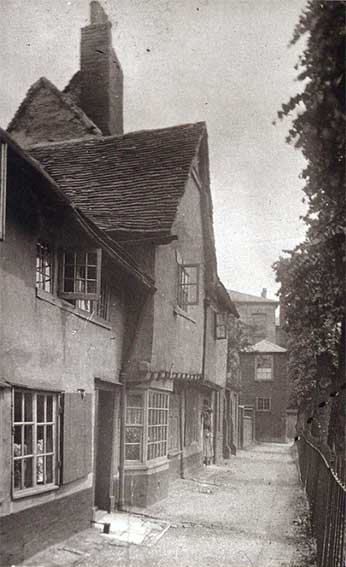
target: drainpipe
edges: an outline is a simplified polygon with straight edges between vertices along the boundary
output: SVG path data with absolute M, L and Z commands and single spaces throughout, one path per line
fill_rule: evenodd
M 204 379 L 205 373 L 206 352 L 207 329 L 207 310 L 210 303 L 209 299 L 205 297 L 204 300 L 204 313 L 203 334 L 203 340 L 202 361 L 202 379 Z
M 126 372 L 122 369 L 120 373 L 120 381 L 122 384 L 121 392 L 120 409 L 120 441 L 119 464 L 119 481 L 118 504 L 118 510 L 124 510 L 125 504 L 125 444 L 126 424 L 125 426 L 126 418 Z
M 184 472 L 185 474 L 184 467 L 184 428 L 183 407 L 183 398 L 184 388 L 182 388 L 180 392 L 180 405 L 179 409 L 180 415 L 179 414 L 180 424 L 180 448 L 181 452 L 180 457 L 180 475 L 183 480 L 184 478 Z

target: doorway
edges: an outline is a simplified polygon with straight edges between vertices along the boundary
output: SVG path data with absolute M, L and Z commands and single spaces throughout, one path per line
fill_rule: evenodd
M 94 471 L 95 475 L 94 490 L 94 507 L 103 510 L 110 512 L 114 507 L 113 482 L 113 457 L 114 451 L 115 397 L 115 393 L 113 389 L 107 389 L 96 387 L 95 392 L 95 458 Z

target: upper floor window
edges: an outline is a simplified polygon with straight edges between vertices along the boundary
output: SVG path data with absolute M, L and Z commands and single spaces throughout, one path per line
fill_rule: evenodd
M 190 305 L 197 305 L 199 301 L 199 265 L 182 264 L 178 266 L 178 294 L 177 301 L 179 306 L 183 309 Z
M 58 461 L 57 457 L 58 443 L 57 410 L 57 395 L 45 392 L 36 392 L 20 390 L 14 390 L 13 411 L 13 490 L 16 495 L 26 491 L 40 491 L 48 486 L 57 484 L 57 467 Z
M 227 337 L 227 313 L 219 312 L 220 313 L 215 313 L 215 339 L 226 339 Z
M 273 359 L 272 355 L 266 355 L 257 355 L 255 359 L 255 379 L 258 381 L 269 381 L 273 379 Z
M 79 308 L 90 313 L 95 313 L 99 317 L 105 320 L 110 321 L 110 301 L 111 293 L 109 281 L 106 278 L 102 277 L 101 282 L 101 288 L 100 299 L 97 301 L 84 299 L 76 300 L 70 300 L 74 305 Z
M 36 287 L 45 291 L 52 293 L 53 291 L 53 281 L 54 259 L 54 254 L 52 249 L 49 244 L 45 243 L 39 240 L 36 245 Z
M 95 300 L 99 299 L 100 295 L 101 255 L 101 249 L 95 250 L 65 250 L 62 255 L 62 276 L 61 281 L 60 296 L 65 299 L 88 300 Z
M 5 236 L 6 212 L 6 203 L 7 181 L 7 144 L 2 142 L 0 145 L 0 240 L 3 240 Z

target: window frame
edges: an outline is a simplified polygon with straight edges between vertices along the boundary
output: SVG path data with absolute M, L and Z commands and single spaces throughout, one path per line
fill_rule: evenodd
M 61 251 L 60 258 L 59 297 L 68 300 L 74 300 L 97 301 L 100 299 L 101 289 L 101 275 L 102 253 L 101 248 L 82 249 L 72 248 L 66 248 Z M 77 281 L 84 281 L 88 286 L 88 282 L 95 282 L 95 292 L 83 291 L 65 291 L 66 279 L 73 281 L 73 285 L 74 289 Z M 73 278 L 66 278 L 66 254 L 73 254 L 74 258 L 73 264 L 68 264 L 73 267 Z M 76 272 L 78 266 L 85 269 L 86 276 L 78 278 Z M 85 254 L 85 263 L 81 264 L 77 264 L 77 254 Z M 88 254 L 96 254 L 96 264 L 92 264 L 88 263 Z M 95 279 L 86 277 L 90 268 L 96 268 L 95 275 Z
M 7 181 L 8 159 L 8 144 L 4 142 L 0 142 L 0 241 L 5 240 L 6 226 L 6 213 L 7 191 Z
M 16 387 L 12 389 L 12 407 L 11 422 L 12 426 L 11 447 L 11 472 L 12 480 L 11 484 L 12 496 L 14 500 L 20 498 L 53 490 L 58 488 L 60 484 L 60 463 L 61 426 L 60 422 L 61 408 L 61 393 L 44 390 L 33 390 L 20 387 Z M 32 460 L 31 470 L 32 480 L 32 486 L 24 487 L 25 479 L 25 460 Z M 25 452 L 25 429 L 31 426 L 31 453 Z M 44 400 L 44 417 L 43 421 L 38 421 L 38 396 L 42 396 Z M 21 394 L 21 420 L 16 420 L 16 413 L 15 398 L 16 394 Z M 15 463 L 21 462 L 21 488 L 16 487 L 16 468 Z M 31 419 L 26 421 L 26 408 L 25 404 L 26 396 L 31 396 Z M 20 428 L 20 435 L 21 439 L 20 450 L 20 455 L 15 455 L 16 447 L 16 428 Z M 44 446 L 42 451 L 38 450 L 38 428 L 42 428 Z M 48 457 L 52 460 L 51 470 L 52 480 L 47 483 L 46 470 Z M 52 417 L 49 421 L 47 417 L 47 401 L 48 397 L 52 398 Z M 43 482 L 38 482 L 37 478 L 38 466 L 38 462 L 43 463 Z M 47 450 L 47 434 L 48 428 L 51 428 L 51 450 Z
M 130 464 L 135 463 L 142 462 L 144 454 L 144 441 L 145 437 L 144 433 L 145 427 L 145 417 L 146 399 L 145 392 L 137 390 L 133 391 L 127 392 L 126 397 L 125 420 L 125 461 Z M 128 430 L 135 428 L 141 429 L 140 441 L 137 443 L 127 441 L 127 434 Z M 135 410 L 141 409 L 142 416 L 141 418 L 141 422 L 133 422 L 128 423 L 128 410 Z M 134 445 L 139 446 L 139 459 L 127 459 L 127 447 Z M 141 397 L 142 401 L 142 406 L 129 406 L 128 403 L 129 397 L 132 395 Z
M 36 242 L 36 254 L 35 287 L 48 293 L 53 294 L 55 293 L 55 283 L 56 261 L 56 256 L 54 247 L 49 241 L 39 238 Z M 50 265 L 46 266 L 42 266 L 42 264 L 45 260 L 45 256 L 46 255 L 42 254 L 40 256 L 38 246 L 41 250 L 48 251 L 49 255 Z M 48 279 L 43 270 L 48 267 L 50 267 L 50 276 Z M 45 285 L 47 282 L 51 282 L 48 290 Z M 42 281 L 39 281 L 38 276 L 44 277 Z
M 257 354 L 255 357 L 255 381 L 258 382 L 272 382 L 274 378 L 274 358 L 272 354 L 266 354 L 262 353 L 264 354 Z M 270 360 L 270 368 L 269 366 L 259 367 L 258 369 L 258 362 L 260 359 L 264 359 L 265 358 Z M 261 370 L 270 370 L 270 374 L 269 372 L 262 372 L 262 377 L 258 377 L 258 372 L 259 368 Z M 270 378 L 263 377 L 263 375 L 265 376 L 266 374 L 270 375 Z
M 227 312 L 214 312 L 214 336 L 215 340 L 220 340 L 227 339 Z M 218 319 L 221 317 L 222 323 L 221 321 L 220 323 Z M 219 335 L 220 330 L 221 334 Z
M 168 447 L 169 441 L 169 413 L 170 393 L 163 391 L 152 389 L 144 390 L 139 389 L 127 391 L 126 400 L 125 438 L 125 462 L 127 467 L 136 466 L 163 460 L 167 459 L 169 451 Z M 128 406 L 128 400 L 130 395 L 141 396 L 142 400 L 142 423 L 128 423 L 128 409 L 140 409 L 140 406 Z M 140 442 L 134 442 L 126 441 L 126 436 L 128 429 L 135 428 L 141 428 Z M 127 458 L 127 454 L 126 447 L 132 445 L 139 445 L 139 459 L 131 459 Z M 150 405 L 150 396 L 161 396 L 166 399 L 166 407 L 155 407 Z M 150 435 L 154 428 L 159 432 L 159 428 L 164 428 L 165 434 L 165 438 L 154 438 L 150 441 Z M 154 415 L 157 416 L 158 412 L 165 412 L 165 423 L 157 423 L 157 417 L 155 420 Z M 159 450 L 157 455 L 155 450 L 150 450 L 149 447 L 154 447 L 153 445 L 165 448 L 163 453 Z M 151 423 L 151 415 L 156 423 Z
M 199 304 L 200 286 L 200 265 L 195 263 L 182 263 L 178 263 L 177 297 L 177 303 L 180 308 L 184 310 L 189 306 L 195 306 Z M 195 280 L 191 284 L 188 280 L 189 276 L 187 269 L 192 269 L 196 270 L 196 276 Z M 189 299 L 189 289 L 195 290 L 195 300 Z
M 169 393 L 153 390 L 148 390 L 147 430 L 146 449 L 146 461 L 151 461 L 162 458 L 167 457 L 168 453 L 169 435 L 168 429 L 169 427 Z M 154 439 L 150 440 L 151 433 L 155 432 Z M 153 402 L 151 401 L 156 398 L 159 402 Z M 153 456 L 149 456 L 151 452 Z
M 260 397 L 256 397 L 256 410 L 257 412 L 270 413 L 272 410 L 272 401 L 271 397 L 267 397 L 259 396 Z M 268 401 L 268 408 L 261 407 L 260 409 L 259 404 L 260 399 L 262 402 L 267 401 Z

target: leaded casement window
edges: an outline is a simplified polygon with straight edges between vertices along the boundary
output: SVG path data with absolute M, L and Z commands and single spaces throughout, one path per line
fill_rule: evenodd
M 221 312 L 216 312 L 215 315 L 214 327 L 215 335 L 215 339 L 226 339 L 227 337 L 227 313 Z
M 54 274 L 54 252 L 52 247 L 47 243 L 39 240 L 36 244 L 36 287 L 53 294 Z
M 256 410 L 260 412 L 270 412 L 271 410 L 271 398 L 269 397 L 257 397 L 256 400 Z
M 263 354 L 261 355 L 257 355 L 255 359 L 255 381 L 269 381 L 273 380 L 273 359 L 272 355 Z
M 168 411 L 169 405 L 168 394 L 149 391 L 148 408 L 148 434 L 147 459 L 150 460 L 167 455 L 168 433 Z
M 144 392 L 127 392 L 126 415 L 125 450 L 125 457 L 126 461 L 131 461 L 144 462 L 159 458 L 166 457 L 168 450 L 168 426 L 169 394 L 149 390 Z
M 186 309 L 190 305 L 197 305 L 199 301 L 199 266 L 191 264 L 178 264 L 178 291 L 177 302 L 179 307 Z
M 6 204 L 7 182 L 7 153 L 8 147 L 6 143 L 2 142 L 0 144 L 0 240 L 5 239 L 6 219 Z
M 57 484 L 57 472 L 58 431 L 57 416 L 58 398 L 57 394 L 45 392 L 37 392 L 15 389 L 13 395 L 13 491 L 14 495 L 18 495 L 33 491 L 40 491 Z
M 125 459 L 131 461 L 141 461 L 143 453 L 143 441 L 144 419 L 144 393 L 127 393 L 126 422 L 125 447 Z
M 59 295 L 63 298 L 69 300 L 77 300 L 94 301 L 100 299 L 101 275 L 101 249 L 95 250 L 67 250 L 63 251 L 62 255 L 61 278 Z

